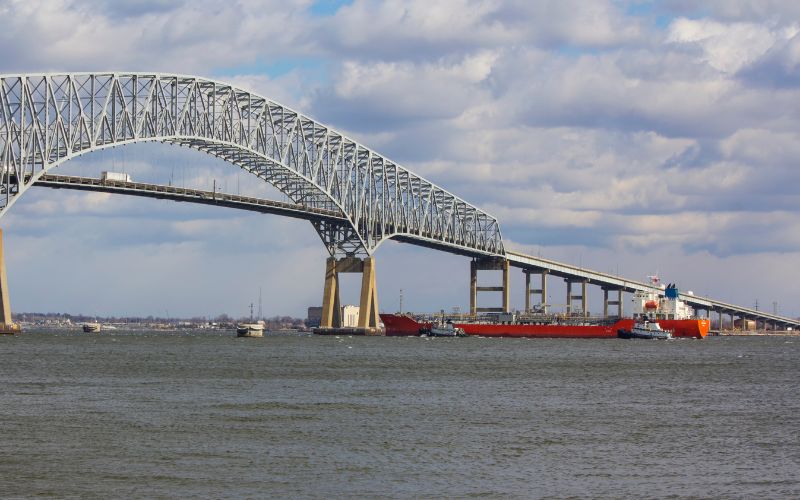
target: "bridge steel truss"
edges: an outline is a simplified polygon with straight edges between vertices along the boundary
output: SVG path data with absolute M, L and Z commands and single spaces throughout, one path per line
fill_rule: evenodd
M 370 256 L 385 239 L 393 238 L 470 255 L 503 256 L 504 250 L 498 221 L 492 216 L 333 129 L 269 99 L 221 82 L 190 76 L 147 73 L 74 73 L 0 76 L 0 218 L 18 197 L 50 169 L 87 152 L 135 142 L 154 141 L 190 147 L 234 164 L 276 187 L 297 205 L 341 213 L 343 221 L 317 220 L 312 222 L 332 257 Z

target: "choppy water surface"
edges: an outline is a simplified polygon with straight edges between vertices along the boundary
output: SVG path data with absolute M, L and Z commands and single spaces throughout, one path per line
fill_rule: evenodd
M 637 496 L 800 497 L 800 397 L 798 385 L 800 338 L 717 338 L 670 341 L 382 338 L 285 336 L 245 339 L 216 334 L 108 333 L 34 333 L 0 338 L 0 496 L 77 496 L 325 497 L 500 496 L 517 497 L 564 496 L 621 497 Z

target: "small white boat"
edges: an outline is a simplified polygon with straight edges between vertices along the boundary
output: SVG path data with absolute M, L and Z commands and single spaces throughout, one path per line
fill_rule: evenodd
M 100 323 L 96 322 L 87 322 L 82 325 L 82 328 L 85 333 L 96 333 L 100 332 L 102 328 Z
M 264 327 L 263 323 L 257 322 L 259 323 L 243 323 L 237 325 L 237 337 L 263 337 Z
M 249 323 L 241 323 L 237 324 L 237 337 L 263 337 L 263 333 L 265 328 L 265 323 L 263 320 L 255 321 L 253 319 L 253 305 L 251 302 L 250 307 L 250 319 Z
M 672 332 L 668 330 L 664 330 L 657 322 L 644 320 L 646 321 L 635 323 L 631 330 L 618 330 L 618 337 L 628 339 L 634 338 L 639 339 L 660 339 L 667 340 L 673 338 Z

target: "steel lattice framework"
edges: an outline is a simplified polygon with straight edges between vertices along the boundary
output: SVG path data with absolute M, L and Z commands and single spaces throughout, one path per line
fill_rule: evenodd
M 191 76 L 136 73 L 73 73 L 0 76 L 0 165 L 3 175 L 0 190 L 0 217 L 43 173 L 78 155 L 112 146 L 144 141 L 155 141 L 191 147 L 243 168 L 287 195 L 293 202 L 315 209 L 336 210 L 346 218 L 347 223 L 314 222 L 316 228 L 332 256 L 371 255 L 383 240 L 393 238 L 474 255 L 505 255 L 497 219 L 428 181 L 328 127 L 271 100 L 224 83 Z

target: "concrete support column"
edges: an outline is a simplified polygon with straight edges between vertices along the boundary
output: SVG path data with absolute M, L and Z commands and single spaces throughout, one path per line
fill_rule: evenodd
M 618 291 L 618 317 L 622 318 L 624 315 L 624 305 L 623 298 L 624 290 L 620 289 Z
M 604 318 L 608 318 L 608 309 L 609 301 L 608 299 L 609 295 L 609 291 L 607 288 L 603 288 L 604 295 L 603 304 L 603 316 Z
M 12 327 L 13 322 L 12 321 L 6 270 L 2 237 L 2 230 L 0 230 L 0 320 L 3 324 L 0 324 L 0 330 L 4 326 L 8 329 Z
M 502 265 L 502 285 L 503 289 L 502 294 L 502 304 L 503 312 L 507 313 L 510 312 L 510 262 L 504 259 Z
M 475 316 L 477 313 L 477 263 L 474 259 L 470 263 L 470 315 Z
M 531 290 L 530 285 L 530 270 L 524 270 L 525 278 L 525 306 L 524 310 L 526 314 L 531 312 L 530 301 Z
M 547 280 L 548 270 L 542 270 L 541 275 L 541 286 L 540 290 L 542 311 L 546 315 L 548 311 L 547 294 Z
M 582 305 L 582 313 L 584 317 L 588 317 L 588 298 L 587 289 L 589 282 L 584 280 L 582 283 L 582 293 L 581 297 Z
M 572 311 L 572 282 L 568 280 L 567 279 L 566 285 L 567 283 L 566 305 L 566 311 L 567 315 L 570 315 Z
M 362 275 L 362 285 L 361 289 L 358 327 L 368 329 L 378 329 L 379 315 L 377 293 L 376 283 L 375 260 L 372 256 L 363 260 Z
M 323 295 L 322 316 L 320 324 L 320 328 L 340 328 L 342 323 L 341 320 L 341 312 L 339 288 L 339 281 L 337 267 L 337 260 L 333 257 L 329 257 L 326 262 L 326 267 L 324 289 Z

